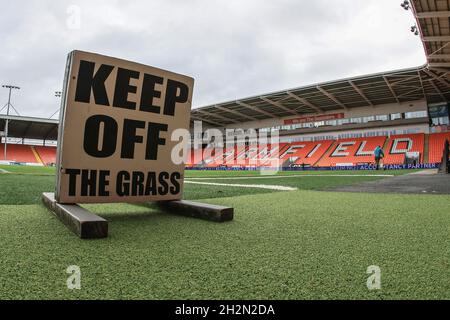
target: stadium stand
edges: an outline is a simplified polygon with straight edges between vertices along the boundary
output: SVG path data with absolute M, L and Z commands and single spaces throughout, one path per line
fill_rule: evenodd
M 222 152 L 219 147 L 217 150 L 212 147 L 203 148 L 203 165 L 205 167 L 212 168 L 221 166 L 232 167 L 252 167 L 271 166 L 271 159 L 275 158 L 278 163 L 279 159 L 278 155 L 288 147 L 288 144 L 283 143 L 274 149 L 271 144 L 256 146 L 235 146 L 234 149 L 226 149 Z M 194 166 L 201 165 L 202 161 L 195 161 L 194 156 L 194 151 L 191 150 L 189 158 L 190 160 L 190 164 Z M 196 150 L 198 156 L 200 156 L 200 150 Z M 274 153 L 277 157 L 273 157 Z
M 319 162 L 317 166 L 326 167 L 332 167 L 340 165 L 350 165 L 369 164 L 374 163 L 373 151 L 378 146 L 384 147 L 383 146 L 387 137 L 383 136 L 378 137 L 354 138 L 342 139 L 338 140 Z
M 449 140 L 450 142 L 450 132 L 445 132 L 447 133 L 438 133 L 430 134 L 429 137 L 429 156 L 428 154 L 429 159 L 429 163 L 440 163 L 442 158 L 445 140 Z
M 55 163 L 56 161 L 56 147 L 36 146 L 34 148 L 38 154 L 44 165 Z
M 403 164 L 405 161 L 405 154 L 408 152 L 419 152 L 419 163 L 423 163 L 424 143 L 425 134 L 411 134 L 409 135 L 394 135 L 389 138 L 387 146 L 384 150 L 385 156 L 383 160 L 383 164 Z
M 299 142 L 293 143 L 288 145 L 284 152 L 280 153 L 280 157 L 283 162 L 283 166 L 296 165 L 301 165 L 314 166 L 325 153 L 331 146 L 335 142 L 331 140 L 322 140 L 324 141 L 309 142 Z
M 210 147 L 195 150 L 197 154 L 197 162 L 194 161 L 194 149 L 190 151 L 186 165 L 188 167 L 199 167 L 214 168 L 222 166 L 231 167 L 252 167 L 271 166 L 271 162 L 267 160 L 267 156 L 278 153 L 279 161 L 277 166 L 287 167 L 296 166 L 326 167 L 347 166 L 353 166 L 369 164 L 374 164 L 373 150 L 379 145 L 384 149 L 385 157 L 382 162 L 391 165 L 404 164 L 406 152 L 419 152 L 419 163 L 424 163 L 424 149 L 426 134 L 404 134 L 404 135 L 380 136 L 360 138 L 350 138 L 335 140 L 311 141 L 288 143 L 281 143 L 278 149 L 272 149 L 271 145 L 259 147 L 248 146 L 243 149 L 227 150 L 223 152 Z M 445 139 L 450 139 L 450 132 L 427 135 L 429 140 L 428 163 L 440 163 L 442 156 Z M 255 160 L 259 157 L 259 161 Z
M 393 135 L 389 137 L 384 136 L 360 138 L 351 138 L 335 140 L 311 141 L 288 143 L 281 143 L 278 149 L 272 149 L 271 144 L 258 147 L 247 147 L 239 149 L 236 146 L 234 151 L 226 149 L 223 153 L 211 147 L 207 147 L 203 149 L 190 150 L 186 162 L 187 167 L 200 167 L 213 168 L 222 166 L 231 167 L 253 167 L 270 166 L 269 156 L 278 152 L 279 162 L 277 166 L 289 167 L 294 166 L 331 167 L 347 165 L 374 164 L 373 151 L 377 145 L 382 146 L 385 153 L 384 164 L 404 164 L 406 152 L 419 152 L 420 156 L 419 163 L 424 163 L 425 155 L 424 156 L 425 134 L 410 134 L 408 135 Z M 7 153 L 7 161 L 48 165 L 56 162 L 56 147 L 23 145 L 19 144 L 8 144 Z M 441 163 L 444 141 L 450 138 L 450 132 L 429 134 L 428 164 Z M 0 143 L 0 155 L 3 155 L 4 146 Z
M 7 158 L 6 160 L 17 162 L 34 164 L 38 164 L 39 162 L 29 145 L 13 144 L 8 144 L 7 149 Z M 3 155 L 4 149 L 4 144 L 0 144 L 0 154 Z
M 360 138 L 351 138 L 335 140 L 310 141 L 289 143 L 281 143 L 278 149 L 273 149 L 270 144 L 257 147 L 249 146 L 240 149 L 236 146 L 234 151 L 227 149 L 222 153 L 220 148 L 216 150 L 209 146 L 203 149 L 191 149 L 186 159 L 186 167 L 199 167 L 214 168 L 222 166 L 231 167 L 258 167 L 275 165 L 269 161 L 271 155 L 277 154 L 279 161 L 276 165 L 285 167 L 296 166 L 331 167 L 348 165 L 352 166 L 374 163 L 373 151 L 377 145 L 382 146 L 385 153 L 384 164 L 404 164 L 406 152 L 418 152 L 420 156 L 419 163 L 424 163 L 425 155 L 425 134 L 410 134 L 408 135 L 393 135 L 389 137 L 383 136 Z M 47 165 L 56 163 L 56 147 L 44 146 L 34 146 L 18 144 L 7 144 L 7 161 Z M 450 140 L 450 132 L 434 133 L 427 135 L 429 143 L 427 163 L 434 164 L 442 162 L 443 146 L 446 139 Z M 0 156 L 3 155 L 4 145 L 0 143 Z
M 54 163 L 56 162 L 56 147 L 39 146 L 35 146 L 18 144 L 7 144 L 7 161 L 34 164 L 45 164 L 43 165 Z M 4 153 L 4 144 L 0 144 L 0 157 L 2 157 Z

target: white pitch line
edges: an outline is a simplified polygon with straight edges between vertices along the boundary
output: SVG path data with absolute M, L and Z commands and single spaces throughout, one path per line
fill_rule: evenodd
M 234 187 L 251 188 L 266 189 L 270 190 L 287 191 L 292 191 L 299 190 L 296 188 L 283 186 L 273 185 L 256 185 L 236 184 L 216 183 L 209 182 L 205 182 L 191 181 L 185 180 L 184 182 L 186 183 L 204 185 L 221 186 Z
M 3 173 L 11 173 L 8 171 L 0 168 L 0 172 Z
M 280 178 L 311 177 L 392 177 L 395 175 L 385 175 L 381 174 L 367 175 L 360 175 L 352 174 L 354 175 L 349 174 L 345 175 L 344 174 L 338 175 L 327 175 L 315 174 L 317 175 L 311 174 L 303 174 L 301 175 L 277 175 L 263 176 L 265 175 L 259 176 L 252 176 L 230 177 L 186 177 L 186 179 L 195 180 L 233 180 L 256 179 L 276 179 Z

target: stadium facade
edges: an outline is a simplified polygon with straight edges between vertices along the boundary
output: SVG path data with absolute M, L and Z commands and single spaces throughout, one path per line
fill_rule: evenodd
M 415 0 L 403 3 L 403 7 L 411 10 L 416 19 L 416 25 L 411 29 L 421 37 L 428 63 L 419 67 L 350 78 L 279 91 L 193 109 L 191 113 L 191 126 L 193 130 L 196 121 L 201 121 L 205 129 L 217 129 L 222 133 L 224 142 L 229 134 L 234 135 L 252 128 L 259 134 L 277 129 L 279 133 L 279 142 L 276 153 L 282 167 L 351 167 L 374 164 L 373 151 L 377 145 L 382 146 L 385 154 L 384 164 L 401 165 L 410 161 L 414 164 L 436 164 L 442 161 L 443 143 L 450 138 L 449 112 L 450 92 L 450 2 L 446 0 Z M 4 128 L 9 120 L 8 141 L 17 143 L 8 145 L 10 151 L 3 160 L 5 137 L 0 148 L 0 160 L 42 164 L 54 162 L 52 156 L 56 151 L 55 147 L 41 146 L 30 146 L 30 139 L 39 139 L 44 145 L 56 141 L 58 121 L 32 118 L 0 115 L 0 128 Z M 192 147 L 187 160 L 187 167 L 205 168 L 230 167 L 252 167 L 251 158 L 255 155 L 273 151 L 269 143 L 265 151 L 257 147 L 255 151 L 248 145 L 240 151 L 233 148 L 233 152 L 223 151 L 219 153 L 209 150 L 219 146 L 203 141 L 200 145 Z M 265 166 L 266 162 L 262 161 L 255 166 Z M 233 161 L 225 161 L 231 155 Z M 207 138 L 201 133 L 200 139 Z

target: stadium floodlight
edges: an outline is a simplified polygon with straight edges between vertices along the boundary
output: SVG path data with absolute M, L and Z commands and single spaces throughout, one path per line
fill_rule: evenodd
M 11 101 L 11 96 L 12 90 L 20 90 L 20 87 L 11 85 L 2 85 L 3 88 L 9 89 L 9 93 L 8 100 L 7 104 L 0 110 L 0 113 L 5 107 L 7 110 L 5 115 L 9 116 L 10 110 L 10 106 L 19 116 L 19 114 L 16 109 L 12 106 Z M 9 118 L 7 117 L 6 119 L 4 133 L 4 158 L 6 161 L 7 157 L 7 144 L 8 134 L 9 122 Z
M 416 25 L 412 26 L 411 27 L 411 32 L 415 34 L 416 35 L 418 35 L 419 34 L 418 29 Z
M 55 97 L 60 98 L 61 98 L 62 94 L 62 91 L 55 91 Z M 50 119 L 57 114 L 60 110 L 60 108 L 59 108 L 48 118 Z
M 402 6 L 405 10 L 409 10 L 410 8 L 410 4 L 408 0 L 405 0 L 402 4 L 401 2 L 401 8 Z

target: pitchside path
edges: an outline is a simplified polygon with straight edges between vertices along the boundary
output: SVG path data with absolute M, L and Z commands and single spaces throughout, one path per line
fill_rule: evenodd
M 400 176 L 397 176 L 380 180 L 359 183 L 359 184 L 344 186 L 335 186 L 324 189 L 326 191 L 358 192 L 361 193 L 387 193 L 410 194 L 450 194 L 450 175 L 446 174 L 438 174 L 436 170 L 426 170 Z

